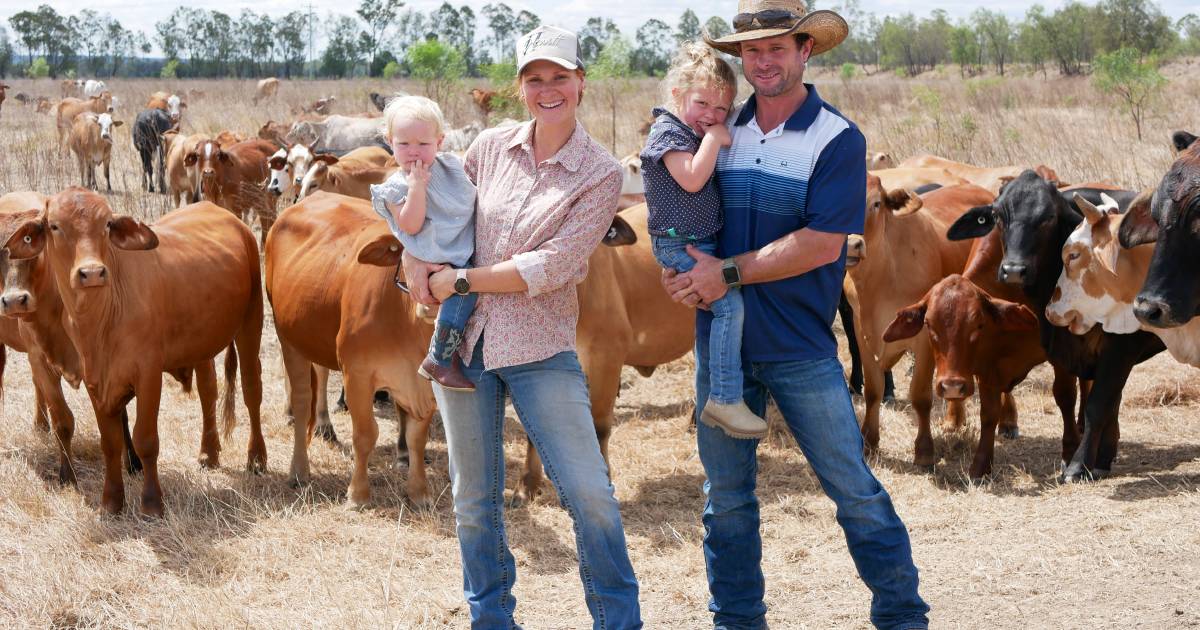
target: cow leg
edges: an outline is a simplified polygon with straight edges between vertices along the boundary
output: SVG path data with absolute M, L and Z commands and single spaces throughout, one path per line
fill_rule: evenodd
M 321 366 L 316 366 L 317 385 L 316 396 L 316 423 L 315 434 L 332 445 L 337 445 L 339 441 L 330 417 L 328 390 L 329 369 Z M 340 402 L 344 407 L 344 398 Z
M 216 418 L 216 410 L 218 395 L 218 388 L 214 361 L 210 359 L 194 365 L 197 392 L 200 400 L 202 416 L 202 430 L 200 454 L 198 458 L 199 464 L 204 468 L 214 469 L 219 468 L 219 455 L 221 447 Z
M 544 471 L 542 462 L 531 440 L 527 439 L 526 449 L 525 468 L 522 477 L 522 484 L 514 493 L 512 503 L 518 505 L 533 501 L 540 492 L 541 486 L 544 480 Z
M 163 514 L 163 502 L 157 467 L 157 462 L 159 451 L 159 440 L 157 425 L 162 383 L 161 375 L 157 373 L 144 376 L 136 390 L 137 418 L 133 431 L 133 446 L 143 464 L 143 488 L 141 500 L 141 512 L 147 516 L 160 518 Z
M 104 175 L 106 179 L 106 192 L 112 192 L 110 173 L 110 159 L 105 159 L 103 163 L 104 171 Z
M 343 374 L 347 400 L 352 421 L 352 440 L 354 452 L 354 468 L 348 490 L 348 500 L 351 506 L 357 508 L 363 507 L 369 502 L 370 496 L 368 469 L 368 460 L 376 444 L 378 436 L 378 425 L 374 415 L 373 401 L 374 391 L 369 374 L 358 374 L 351 370 L 345 370 Z
M 47 403 L 41 389 L 35 387 L 35 402 L 33 424 L 34 431 L 45 433 L 50 432 L 50 422 L 49 417 L 46 411 L 47 407 Z
M 1077 392 L 1076 387 L 1077 378 L 1061 366 L 1053 365 L 1054 377 L 1052 389 L 1054 398 L 1063 421 L 1062 448 L 1061 454 L 1064 467 L 1079 447 L 1081 437 L 1080 428 L 1076 421 L 1075 414 L 1075 408 Z M 1083 385 L 1086 381 L 1080 380 L 1079 395 L 1087 396 Z M 1084 401 L 1081 405 L 1081 410 L 1086 405 Z
M 241 364 L 241 385 L 243 402 L 249 418 L 249 434 L 246 469 L 252 473 L 264 473 L 267 468 L 267 452 L 261 425 L 261 406 L 263 391 L 262 386 L 260 352 L 263 315 L 262 310 L 261 293 L 256 293 L 257 298 L 252 298 L 251 315 L 245 323 L 235 340 L 236 351 Z M 232 374 L 226 374 L 226 388 L 233 388 Z
M 75 485 L 76 481 L 71 450 L 75 421 L 72 413 L 63 396 L 60 377 L 37 350 L 28 354 L 38 405 L 38 415 L 43 418 L 42 409 L 48 409 L 51 424 L 54 428 L 54 434 L 59 450 L 60 458 L 59 483 Z
M 142 463 L 134 448 L 132 437 L 129 430 L 130 424 L 130 420 L 126 409 L 122 406 L 121 413 L 121 426 L 123 443 L 126 454 L 127 471 L 131 475 L 141 472 L 143 469 Z
M 1076 424 L 1079 434 L 1084 430 L 1086 403 L 1092 388 L 1093 380 L 1079 379 L 1079 411 Z
M 970 477 L 972 482 L 978 482 L 991 473 L 994 453 L 994 444 L 998 425 L 1003 417 L 1004 412 L 1002 400 L 1003 393 L 989 383 L 981 382 L 979 388 L 981 426 L 979 440 L 970 469 Z
M 869 350 L 861 355 L 864 375 L 864 415 L 861 430 L 867 452 L 872 453 L 878 449 L 879 443 L 879 415 L 882 402 L 884 386 L 884 370 Z M 860 337 L 860 348 L 865 347 Z
M 124 405 L 120 405 L 120 409 L 112 410 L 100 403 L 93 395 L 92 400 L 101 440 L 101 448 L 105 466 L 105 477 L 101 503 L 103 508 L 107 513 L 115 515 L 120 513 L 124 506 L 124 490 L 122 474 L 122 451 L 123 433 L 127 431 L 127 426 L 123 417 L 125 414 Z
M 407 450 L 409 464 L 408 479 L 406 488 L 408 499 L 415 507 L 425 508 L 430 506 L 429 488 L 426 473 L 426 446 L 432 417 L 421 419 L 402 413 L 400 428 L 404 436 L 404 440 Z
M 153 173 L 151 163 L 151 156 L 148 151 L 139 147 L 139 156 L 141 161 L 142 167 L 141 177 L 143 190 L 147 192 L 154 192 Z
M 930 342 L 926 339 L 920 339 L 914 350 L 915 359 L 912 379 L 909 390 L 910 399 L 917 417 L 917 434 L 914 445 L 914 465 L 924 468 L 931 468 L 936 464 L 937 458 L 933 443 L 930 425 L 930 417 L 932 406 L 932 380 L 934 372 L 934 363 Z M 951 401 L 951 407 L 956 402 L 962 401 Z
M 1015 400 L 1010 390 L 1001 394 L 1000 404 L 1002 413 L 999 422 L 999 433 L 1000 437 L 1011 440 L 1019 438 L 1018 415 L 1018 411 Z
M 863 367 L 858 343 L 854 325 L 854 310 L 843 292 L 839 303 L 838 310 L 847 341 L 848 350 L 851 357 L 851 374 L 849 380 L 851 390 L 856 394 L 862 395 L 863 391 Z
M 280 343 L 290 395 L 290 404 L 294 417 L 293 426 L 294 436 L 293 453 L 290 469 L 290 478 L 293 485 L 308 484 L 310 477 L 307 451 L 309 439 L 309 427 L 314 415 L 314 393 L 316 381 L 313 365 L 305 359 L 288 343 L 281 339 Z

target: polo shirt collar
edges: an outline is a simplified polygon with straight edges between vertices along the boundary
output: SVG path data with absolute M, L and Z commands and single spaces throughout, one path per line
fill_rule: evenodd
M 584 157 L 587 134 L 581 123 L 577 121 L 574 131 L 564 146 L 553 156 L 547 159 L 546 163 L 558 163 L 571 172 L 577 172 L 581 166 Z M 532 156 L 532 140 L 535 120 L 530 120 L 522 124 L 506 147 L 511 150 L 519 147 Z
M 805 83 L 804 85 L 807 90 L 807 96 L 800 106 L 784 123 L 784 129 L 788 131 L 806 131 L 815 120 L 822 108 L 823 103 L 816 90 L 815 86 Z M 752 94 L 744 104 L 734 124 L 736 126 L 744 126 L 754 118 L 756 106 L 756 96 Z

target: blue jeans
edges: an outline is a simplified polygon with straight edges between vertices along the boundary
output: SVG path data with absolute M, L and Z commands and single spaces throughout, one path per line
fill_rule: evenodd
M 713 358 L 711 365 L 710 397 L 721 404 L 735 404 L 743 401 L 743 387 L 741 357 L 741 346 L 744 318 L 743 298 L 739 289 L 731 287 L 724 296 L 709 306 L 713 316 L 709 341 L 709 356 Z M 716 255 L 716 238 L 697 240 L 675 237 L 651 236 L 652 250 L 659 265 L 683 273 L 692 269 L 696 262 L 687 252 L 685 247 L 690 244 L 706 254 Z
M 449 391 L 433 385 L 445 429 L 454 507 L 463 566 L 464 593 L 469 606 L 473 629 L 516 628 L 513 614 L 516 602 L 511 592 L 516 579 L 515 564 L 506 539 L 503 517 L 505 460 L 502 446 L 506 396 L 511 395 L 518 417 L 544 463 L 547 476 L 554 485 L 562 506 L 573 520 L 580 574 L 594 629 L 641 629 L 638 586 L 628 555 L 619 508 L 595 432 L 586 382 L 575 351 L 563 352 L 539 362 L 483 371 L 481 338 L 464 373 L 477 386 L 474 392 Z
M 471 292 L 466 295 L 453 294 L 441 303 L 437 319 L 437 328 L 447 331 L 441 335 L 436 332 L 431 338 L 429 356 L 433 361 L 444 367 L 449 366 L 453 356 L 458 350 L 464 337 L 466 325 L 475 307 L 479 294 Z
M 842 528 L 859 575 L 872 592 L 871 622 L 881 630 L 904 630 L 928 628 L 928 607 L 918 594 L 918 575 L 912 557 L 908 534 L 885 491 L 864 461 L 862 439 L 840 362 L 833 358 L 805 361 L 750 363 L 744 374 L 746 403 L 756 414 L 765 415 L 768 394 L 776 401 L 789 428 L 825 491 L 837 506 L 836 519 Z M 730 629 L 766 629 L 759 506 L 755 493 L 757 466 L 757 440 L 732 439 L 719 430 L 697 422 L 698 451 L 705 473 L 704 548 L 715 628 Z M 707 343 L 697 338 L 697 414 L 707 398 L 708 376 Z

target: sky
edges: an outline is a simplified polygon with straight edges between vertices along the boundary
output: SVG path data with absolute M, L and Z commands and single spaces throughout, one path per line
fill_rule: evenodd
M 674 27 L 681 13 L 688 7 L 692 8 L 703 22 L 713 15 L 720 15 L 730 21 L 738 4 L 732 0 L 623 0 L 618 2 L 602 3 L 595 0 L 503 0 L 516 11 L 527 9 L 539 15 L 544 22 L 578 31 L 589 17 L 600 15 L 613 19 L 622 32 L 632 37 L 638 27 L 648 19 L 659 18 Z M 141 30 L 153 39 L 154 23 L 168 16 L 180 3 L 127 0 L 89 0 L 85 3 L 57 0 L 0 0 L 0 18 L 7 29 L 9 16 L 23 10 L 31 10 L 40 4 L 49 4 L 62 14 L 73 14 L 86 7 L 101 13 L 110 13 L 127 28 Z M 858 0 L 862 9 L 880 16 L 910 12 L 922 17 L 937 9 L 944 9 L 954 18 L 966 16 L 981 4 L 959 0 Z M 245 8 L 277 17 L 294 10 L 307 8 L 310 0 L 259 0 L 252 2 L 228 0 L 207 0 L 199 5 L 210 10 L 218 10 L 235 15 Z M 357 0 L 311 0 L 312 8 L 319 17 L 331 12 L 350 14 L 357 5 Z M 1158 0 L 1158 4 L 1167 15 L 1177 19 L 1191 12 L 1200 13 L 1200 4 L 1195 0 Z M 1020 19 L 1033 1 L 991 0 L 985 4 L 989 9 L 1003 11 L 1011 17 Z M 442 4 L 441 0 L 408 0 L 404 7 L 428 13 Z M 482 6 L 497 0 L 450 0 L 454 6 L 469 5 L 481 16 Z M 1062 5 L 1066 0 L 1045 0 L 1040 3 L 1049 9 Z M 834 6 L 839 0 L 816 0 L 816 8 Z M 605 5 L 620 9 L 600 9 Z

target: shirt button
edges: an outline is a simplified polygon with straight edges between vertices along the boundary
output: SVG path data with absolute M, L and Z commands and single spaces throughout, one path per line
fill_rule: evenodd
M 761 163 L 761 159 L 760 158 L 756 158 L 755 162 L 756 164 L 760 164 Z
M 765 144 L 766 139 L 765 138 L 760 140 L 760 144 Z

